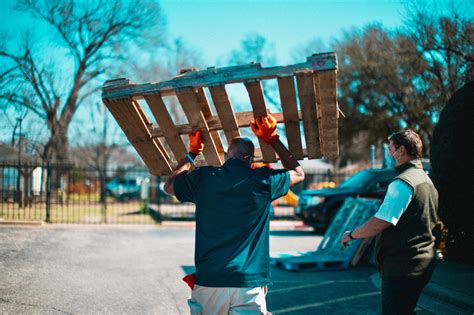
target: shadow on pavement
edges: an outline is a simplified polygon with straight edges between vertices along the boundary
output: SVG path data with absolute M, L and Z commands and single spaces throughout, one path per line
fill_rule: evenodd
M 270 235 L 273 236 L 299 236 L 297 237 L 304 236 L 312 237 L 320 235 L 323 235 L 314 231 L 310 231 L 290 230 L 273 230 L 275 231 L 270 231 Z

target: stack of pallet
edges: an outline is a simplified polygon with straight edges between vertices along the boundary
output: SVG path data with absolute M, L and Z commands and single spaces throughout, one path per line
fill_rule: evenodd
M 321 242 L 316 251 L 304 252 L 296 252 L 280 253 L 271 255 L 271 265 L 293 271 L 310 270 L 329 270 L 344 269 L 357 264 L 364 253 L 372 242 L 373 238 L 359 239 L 349 242 L 349 246 L 345 249 L 340 243 L 342 236 L 345 231 L 352 230 L 361 225 L 376 213 L 380 204 L 380 200 L 359 198 L 347 198 L 327 230 Z
M 288 148 L 297 159 L 337 158 L 338 152 L 337 60 L 335 53 L 313 54 L 303 63 L 285 66 L 262 68 L 260 64 L 253 63 L 246 65 L 202 70 L 185 71 L 173 79 L 156 83 L 137 84 L 125 79 L 110 80 L 105 83 L 102 90 L 102 99 L 152 174 L 160 176 L 170 174 L 175 163 L 185 157 L 187 150 L 182 137 L 193 131 L 202 130 L 205 148 L 203 153 L 206 165 L 220 166 L 223 162 L 224 147 L 219 130 L 223 132 L 228 143 L 232 138 L 241 136 L 241 128 L 248 127 L 251 120 L 267 113 L 262 80 L 277 80 L 282 112 L 272 113 L 279 123 L 284 124 Z M 235 112 L 225 85 L 242 83 L 248 93 L 252 111 Z M 187 119 L 188 124 L 176 124 L 165 104 L 165 97 L 176 96 Z M 278 158 L 272 148 L 259 140 L 254 161 L 269 163 L 275 162 Z M 139 100 L 144 100 L 155 120 L 151 122 Z M 304 133 L 305 144 L 301 141 Z

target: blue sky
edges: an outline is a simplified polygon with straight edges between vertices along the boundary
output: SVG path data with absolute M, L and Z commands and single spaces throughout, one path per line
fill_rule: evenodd
M 169 30 L 173 35 L 182 37 L 188 44 L 199 50 L 210 64 L 214 64 L 219 58 L 224 57 L 233 49 L 238 48 L 240 42 L 246 34 L 258 32 L 267 38 L 274 46 L 278 61 L 282 63 L 291 63 L 291 51 L 316 37 L 328 42 L 332 37 L 336 37 L 352 27 L 361 27 L 371 22 L 378 21 L 389 27 L 399 27 L 402 23 L 402 19 L 405 14 L 404 1 L 384 0 L 286 0 L 239 0 L 222 0 L 218 1 L 208 0 L 185 0 L 181 1 L 171 0 L 165 0 L 160 2 L 168 21 Z
M 157 0 L 160 4 L 167 22 L 167 36 L 172 37 L 181 37 L 187 45 L 199 51 L 206 66 L 222 65 L 222 60 L 227 59 L 231 51 L 239 48 L 240 43 L 248 33 L 258 33 L 263 35 L 274 48 L 278 64 L 293 64 L 292 52 L 315 38 L 321 39 L 328 45 L 331 39 L 340 37 L 344 31 L 365 26 L 370 23 L 379 22 L 389 28 L 401 27 L 406 16 L 407 3 L 415 2 L 427 7 L 430 11 L 445 10 L 451 2 L 466 9 L 474 6 L 474 0 Z M 42 23 L 36 22 L 26 15 L 12 10 L 15 0 L 0 0 L 0 30 L 6 30 L 13 35 L 13 40 L 19 39 L 19 35 L 23 29 L 34 29 L 37 37 L 47 42 L 49 31 Z

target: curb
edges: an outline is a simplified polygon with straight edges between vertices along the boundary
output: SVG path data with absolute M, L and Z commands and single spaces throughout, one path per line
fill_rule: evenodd
M 270 231 L 281 230 L 293 230 L 306 231 L 306 230 L 310 231 L 313 229 L 299 221 L 270 221 Z M 160 223 L 160 227 L 165 228 L 195 228 L 195 221 L 164 221 Z
M 42 226 L 46 224 L 42 221 L 35 221 L 17 220 L 6 220 L 0 219 L 0 226 Z
M 289 230 L 308 231 L 312 231 L 312 228 L 306 225 L 299 221 L 270 221 L 270 231 L 281 230 Z M 40 226 L 44 226 L 48 225 L 43 221 L 13 220 L 8 220 L 0 219 L 0 226 Z M 162 228 L 178 228 L 191 229 L 195 228 L 195 221 L 164 221 L 157 225 Z M 67 224 L 55 223 L 50 226 L 74 226 L 74 224 Z M 113 226 L 110 224 L 104 224 L 104 226 Z M 99 224 L 94 224 L 91 226 L 96 226 Z
M 461 292 L 455 291 L 452 289 L 441 286 L 435 283 L 428 283 L 423 290 L 421 295 L 427 295 L 431 297 L 452 305 L 456 306 L 469 311 L 470 312 L 474 312 L 474 303 L 473 298 Z M 369 278 L 370 282 L 381 291 L 381 279 L 378 273 L 373 273 Z M 419 305 L 421 306 L 425 308 L 424 305 Z

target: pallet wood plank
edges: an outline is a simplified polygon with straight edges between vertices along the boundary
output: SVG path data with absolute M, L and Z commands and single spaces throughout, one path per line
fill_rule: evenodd
M 322 140 L 323 156 L 330 158 L 335 158 L 339 155 L 338 138 L 338 115 L 339 113 L 337 103 L 337 74 L 335 70 L 333 71 L 324 71 L 317 73 L 316 87 L 318 98 L 318 108 L 320 108 L 321 120 L 320 118 L 322 132 Z
M 308 158 L 311 159 L 321 158 L 321 149 L 319 135 L 318 122 L 314 120 L 317 116 L 317 108 L 315 87 L 313 81 L 313 75 L 312 71 L 298 71 L 296 74 L 299 98 L 300 100 L 300 105 L 302 114 L 303 126 L 305 136 Z
M 125 79 L 108 81 L 104 84 L 103 91 L 103 98 L 117 98 L 127 96 L 141 98 L 146 94 L 161 93 L 162 96 L 175 94 L 175 90 L 184 87 L 202 87 L 221 84 L 227 84 L 247 81 L 252 80 L 271 79 L 281 75 L 292 75 L 297 71 L 307 69 L 314 71 L 337 69 L 337 60 L 335 52 L 310 55 L 305 62 L 291 65 L 263 68 L 258 64 L 254 63 L 238 66 L 218 68 L 211 68 L 204 70 L 187 72 L 170 80 L 156 83 L 136 84 Z M 120 80 L 119 84 L 115 84 Z
M 284 117 L 285 129 L 288 142 L 288 149 L 297 160 L 301 160 L 304 158 L 301 137 L 298 109 L 297 110 L 296 93 L 294 83 L 294 76 L 289 76 L 287 77 L 278 77 L 278 82 L 280 98 Z
M 224 131 L 228 145 L 233 138 L 241 136 L 238 123 L 229 97 L 223 84 L 218 86 L 213 86 L 209 87 L 210 92 L 220 120 L 221 126 Z
M 202 130 L 202 136 L 204 144 L 204 149 L 203 153 L 207 163 L 214 166 L 221 166 L 222 162 L 211 135 L 206 121 L 201 111 L 199 103 L 197 98 L 197 94 L 193 88 L 184 88 L 176 90 L 176 94 L 181 105 L 193 130 Z
M 171 172 L 171 168 L 165 155 L 160 148 L 159 139 L 153 139 L 146 123 L 136 104 L 129 98 L 123 98 L 125 99 L 107 100 L 105 103 L 123 131 L 124 131 L 128 139 L 149 169 L 152 174 L 160 176 Z
M 148 130 L 146 134 L 150 134 L 150 130 L 152 129 L 152 124 L 138 102 L 139 101 L 133 100 L 133 106 L 135 107 L 139 114 L 141 118 Z M 171 164 L 171 159 L 167 151 L 159 139 L 157 139 L 156 144 L 160 149 L 167 161 Z
M 262 87 L 260 81 L 248 81 L 244 83 L 244 84 L 248 92 L 253 110 L 254 118 L 261 116 L 267 115 L 267 111 L 264 98 Z M 267 163 L 271 163 L 276 161 L 276 154 L 274 150 L 271 146 L 267 144 L 258 137 L 259 144 L 262 151 L 263 157 L 263 162 Z
M 345 269 L 358 262 L 363 253 L 367 248 L 366 240 L 358 239 L 349 243 L 348 248 L 343 248 L 340 242 L 340 237 L 344 231 L 353 229 L 363 223 L 375 213 L 379 206 L 379 201 L 375 200 L 360 198 L 347 198 L 339 210 L 330 226 L 326 231 L 323 238 L 316 251 L 302 252 L 293 252 L 273 254 L 271 258 L 271 265 L 278 266 L 290 270 L 322 270 Z
M 136 127 L 135 126 L 129 125 L 128 122 L 119 109 L 120 105 L 117 104 L 117 100 L 106 100 L 105 98 L 104 103 L 120 127 L 124 132 L 128 140 L 129 138 L 130 140 L 130 136 L 133 131 L 131 130 Z
M 136 139 L 131 141 L 137 151 L 149 169 L 156 174 L 163 174 L 171 171 L 169 157 L 159 139 L 152 139 L 148 126 L 150 123 L 148 119 L 138 103 L 129 99 L 122 99 L 123 107 L 128 110 L 127 116 L 135 123 L 133 123 L 140 131 L 141 135 Z M 143 139 L 147 139 L 144 142 Z
M 174 123 L 171 116 L 168 111 L 160 95 L 155 94 L 151 95 L 145 95 L 145 99 L 155 119 L 163 132 L 163 134 L 175 157 L 176 161 L 180 161 L 185 158 L 187 153 L 187 149 L 181 137 L 179 132 Z
M 250 125 L 250 121 L 254 119 L 254 115 L 252 111 L 248 112 L 236 112 L 235 115 L 237 122 L 238 128 L 249 127 Z M 224 130 L 219 116 L 216 115 L 206 119 L 208 126 L 209 130 Z M 179 134 L 187 134 L 192 131 L 192 127 L 188 124 L 183 124 L 181 125 L 176 125 Z M 151 132 L 153 137 L 163 137 L 164 135 L 161 129 L 156 125 L 152 125 Z M 278 123 L 283 123 L 284 121 L 283 113 L 272 113 Z M 301 121 L 301 112 L 298 112 L 299 118 Z
M 140 105 L 137 100 L 132 100 L 132 108 L 134 108 L 138 114 L 138 116 L 132 114 L 132 117 L 136 117 L 137 120 L 138 118 L 137 124 L 141 126 L 145 126 L 145 132 L 146 138 L 149 138 L 151 134 L 150 129 L 152 128 L 152 124 L 145 113 Z M 156 139 L 155 144 L 158 146 L 166 160 L 167 160 L 169 164 L 171 161 L 169 156 L 167 152 L 159 139 Z
M 263 158 L 262 155 L 261 148 L 257 148 L 259 147 L 255 148 L 254 157 L 254 162 L 263 162 Z M 303 149 L 303 154 L 304 156 L 308 155 L 306 153 L 306 149 Z
M 197 95 L 197 99 L 202 112 L 204 117 L 207 122 L 207 119 L 213 116 L 207 96 L 203 88 L 198 88 L 196 89 Z M 210 133 L 214 141 L 214 143 L 222 161 L 225 151 L 219 134 L 218 131 L 210 131 Z

